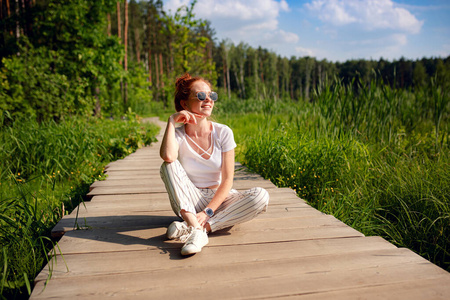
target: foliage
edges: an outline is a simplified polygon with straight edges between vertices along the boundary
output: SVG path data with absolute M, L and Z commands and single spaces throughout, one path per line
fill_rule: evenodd
M 53 119 L 54 120 L 59 120 L 70 114 L 89 115 L 94 102 L 93 96 L 87 90 L 89 82 L 86 78 L 78 77 L 77 79 L 69 77 L 62 73 L 57 72 L 65 63 L 64 55 L 59 51 L 54 51 L 44 47 L 35 49 L 30 44 L 25 42 L 20 48 L 22 55 L 17 57 L 3 58 L 3 67 L 0 74 L 2 81 L 0 92 L 1 101 L 0 106 L 1 111 L 8 111 L 13 117 L 22 118 L 27 117 L 41 121 Z
M 280 186 L 293 188 L 298 195 L 323 212 L 333 215 L 366 235 L 379 235 L 399 246 L 409 248 L 445 269 L 450 270 L 449 234 L 450 222 L 450 179 L 448 168 L 450 162 L 449 103 L 448 91 L 437 84 L 432 83 L 428 86 L 414 91 L 397 90 L 385 85 L 375 84 L 370 85 L 356 84 L 346 85 L 337 79 L 315 91 L 313 103 L 303 102 L 295 103 L 277 100 L 224 100 L 219 115 L 220 119 L 233 128 L 238 144 L 238 159 L 250 168 Z
M 0 263 L 2 267 L 1 288 L 3 296 L 15 297 L 26 292 L 26 281 L 32 282 L 36 275 L 47 261 L 47 252 L 56 246 L 52 251 L 58 251 L 57 247 L 48 237 L 51 229 L 66 212 L 70 212 L 83 198 L 88 191 L 88 187 L 96 180 L 104 179 L 103 169 L 108 162 L 118 159 L 155 140 L 158 129 L 155 125 L 141 123 L 140 117 L 130 110 L 123 120 L 107 120 L 88 118 L 68 118 L 63 122 L 57 123 L 53 121 L 39 123 L 35 121 L 26 121 L 11 118 L 7 115 L 3 116 L 0 137 L 0 158 L 2 162 L 0 173 L 0 240 L 2 249 L 0 253 Z

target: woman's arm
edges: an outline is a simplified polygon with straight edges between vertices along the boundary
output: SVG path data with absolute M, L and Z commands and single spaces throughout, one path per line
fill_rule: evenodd
M 175 161 L 178 157 L 178 151 L 179 147 L 175 137 L 175 123 L 193 124 L 197 124 L 196 117 L 204 117 L 184 110 L 174 114 L 169 117 L 167 125 L 162 142 L 160 150 L 160 155 L 163 160 L 170 163 Z
M 160 149 L 160 155 L 163 160 L 170 163 L 175 161 L 177 159 L 178 155 L 178 144 L 175 138 L 175 123 L 173 116 L 173 115 L 169 117 L 164 135 Z
M 222 153 L 222 180 L 213 198 L 207 206 L 214 211 L 222 204 L 228 195 L 233 185 L 234 174 L 235 162 L 235 153 L 234 149 L 230 150 L 230 151 Z M 205 212 L 202 211 L 197 214 L 197 218 L 201 226 L 205 226 L 208 219 L 209 219 Z

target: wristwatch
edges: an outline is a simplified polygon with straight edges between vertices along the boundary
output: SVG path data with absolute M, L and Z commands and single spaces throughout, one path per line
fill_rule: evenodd
M 209 218 L 210 216 L 210 218 L 214 216 L 214 212 L 210 207 L 209 209 L 208 207 L 204 209 L 204 211 Z

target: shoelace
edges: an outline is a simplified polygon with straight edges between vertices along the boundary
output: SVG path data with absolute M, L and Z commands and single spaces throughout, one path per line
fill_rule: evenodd
M 185 242 L 189 239 L 192 234 L 194 230 L 193 226 L 182 230 L 182 234 L 179 238 L 180 241 L 184 243 Z
M 196 244 L 201 237 L 201 233 L 203 233 L 203 231 L 201 230 L 197 230 L 192 227 L 191 232 L 191 233 L 186 242 L 186 244 Z

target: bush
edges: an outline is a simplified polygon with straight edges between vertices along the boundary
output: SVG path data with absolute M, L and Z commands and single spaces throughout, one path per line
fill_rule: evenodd
M 90 118 L 68 118 L 63 122 L 50 121 L 39 123 L 35 121 L 22 121 L 6 116 L 0 121 L 2 125 L 0 133 L 0 159 L 2 163 L 0 167 L 0 242 L 2 248 L 0 252 L 0 263 L 2 270 L 1 290 L 3 295 L 8 298 L 26 294 L 33 279 L 47 261 L 47 252 L 54 247 L 53 242 L 49 239 L 50 231 L 62 216 L 81 202 L 93 182 L 104 178 L 103 169 L 106 164 L 131 153 L 137 149 L 154 141 L 159 130 L 157 126 L 152 124 L 141 124 L 139 116 L 130 111 L 122 120 L 106 120 Z

